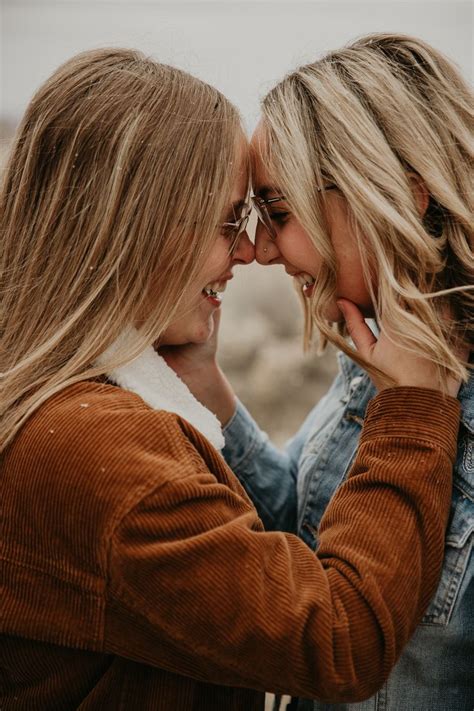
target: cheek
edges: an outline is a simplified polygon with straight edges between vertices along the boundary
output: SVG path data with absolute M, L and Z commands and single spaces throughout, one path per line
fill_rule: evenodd
M 331 239 L 336 259 L 337 271 L 337 292 L 339 296 L 345 297 L 362 307 L 368 307 L 371 303 L 368 289 L 364 277 L 358 243 L 346 210 L 339 203 L 329 218 Z
M 306 271 L 317 277 L 322 261 L 321 256 L 308 235 L 299 225 L 295 227 L 290 223 L 281 230 L 280 249 L 281 254 L 287 261 L 301 269 L 301 271 Z
M 349 299 L 366 311 L 372 306 L 370 294 L 364 278 L 361 261 L 359 255 L 351 253 L 339 261 L 337 276 L 337 291 L 338 295 Z
M 161 341 L 163 345 L 182 345 L 190 343 L 204 343 L 209 339 L 213 331 L 213 320 L 206 303 L 202 301 L 195 305 L 168 327 Z
M 218 236 L 213 246 L 206 263 L 201 277 L 199 280 L 199 284 L 200 288 L 204 287 L 210 280 L 214 280 L 219 274 L 225 271 L 230 262 L 229 250 L 230 242 L 222 236 Z
M 196 343 L 205 343 L 211 336 L 213 331 L 214 323 L 212 314 L 207 303 L 203 302 L 190 314 L 187 331 L 188 331 L 187 337 L 189 342 Z

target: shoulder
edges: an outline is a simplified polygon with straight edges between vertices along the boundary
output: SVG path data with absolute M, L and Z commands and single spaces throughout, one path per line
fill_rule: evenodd
M 193 463 L 190 440 L 179 418 L 173 413 L 153 410 L 138 396 L 115 386 L 86 381 L 68 387 L 51 397 L 31 416 L 14 441 L 15 459 L 21 459 L 26 470 L 33 470 L 42 476 L 51 477 L 73 472 L 78 482 L 92 486 L 97 479 L 110 478 L 112 484 L 119 489 L 122 485 L 131 488 L 157 482 L 157 477 L 172 478 L 180 468 L 182 477 L 186 469 L 186 462 Z M 183 467 L 176 467 L 178 461 Z
M 68 387 L 51 397 L 33 413 L 7 449 L 1 463 L 0 498 L 7 514 L 8 533 L 3 540 L 16 565 L 19 560 L 51 575 L 84 585 L 84 570 L 93 575 L 88 584 L 101 587 L 106 569 L 111 538 L 118 526 L 139 509 L 145 526 L 155 524 L 159 501 L 169 502 L 172 512 L 177 508 L 173 504 L 209 491 L 214 496 L 220 470 L 216 462 L 216 475 L 212 469 L 212 448 L 190 425 L 173 413 L 153 410 L 137 396 L 114 386 L 85 382 Z M 232 477 L 224 472 L 220 478 L 225 485 Z M 149 517 L 150 506 L 155 513 Z

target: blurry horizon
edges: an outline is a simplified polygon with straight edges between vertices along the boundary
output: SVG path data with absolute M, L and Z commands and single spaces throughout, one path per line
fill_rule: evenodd
M 12 126 L 17 123 L 34 91 L 60 63 L 82 50 L 106 45 L 133 47 L 152 55 L 157 60 L 177 66 L 216 86 L 238 106 L 250 131 L 257 123 L 259 100 L 286 72 L 360 36 L 372 32 L 401 32 L 421 37 L 445 53 L 456 62 L 467 79 L 472 80 L 473 4 L 464 0 L 312 0 L 175 0 L 166 2 L 149 0 L 2 0 L 0 21 L 1 45 L 0 120 Z

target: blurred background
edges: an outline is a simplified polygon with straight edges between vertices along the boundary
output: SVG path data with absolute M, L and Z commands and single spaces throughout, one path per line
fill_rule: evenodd
M 249 133 L 257 123 L 259 100 L 287 71 L 363 34 L 376 31 L 409 33 L 424 39 L 451 57 L 470 81 L 473 73 L 473 5 L 470 1 L 392 0 L 336 0 L 324 1 L 276 0 L 173 0 L 165 3 L 155 0 L 0 0 L 0 162 L 5 158 L 14 130 L 34 91 L 60 63 L 81 50 L 107 45 L 135 47 L 163 62 L 173 64 L 216 86 L 239 107 Z M 235 277 L 224 296 L 219 357 L 239 396 L 278 445 L 284 444 L 328 387 L 337 369 L 334 350 L 321 357 L 302 353 L 302 321 L 298 300 L 290 280 L 278 266 L 270 269 L 253 265 L 235 270 Z M 267 710 L 271 708 L 272 698 L 267 696 Z
M 288 71 L 363 34 L 376 31 L 402 32 L 422 37 L 453 59 L 468 79 L 473 80 L 473 3 L 454 0 L 374 0 L 370 1 L 348 0 L 313 1 L 285 0 L 176 0 L 165 2 L 153 0 L 0 0 L 0 161 L 5 157 L 13 132 L 34 91 L 60 63 L 79 51 L 104 45 L 136 47 L 160 61 L 173 64 L 216 86 L 239 107 L 250 132 L 257 122 L 259 99 Z M 268 270 L 254 265 L 239 269 L 224 298 L 220 345 L 220 360 L 242 400 L 279 445 L 295 431 L 312 405 L 322 396 L 336 371 L 335 353 L 331 350 L 322 357 L 302 353 L 302 324 L 299 303 L 291 283 L 278 266 Z

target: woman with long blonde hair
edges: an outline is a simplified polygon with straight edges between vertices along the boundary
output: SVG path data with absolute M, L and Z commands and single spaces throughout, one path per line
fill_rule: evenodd
M 241 405 L 236 406 L 233 392 L 218 367 L 211 347 L 185 350 L 187 382 L 198 397 L 218 413 L 225 426 L 225 456 L 253 499 L 267 528 L 294 531 L 313 549 L 320 550 L 320 523 L 330 501 L 345 484 L 375 387 L 362 367 L 382 378 L 377 362 L 366 359 L 377 339 L 368 333 L 364 352 L 353 348 L 342 313 L 347 298 L 358 306 L 365 317 L 374 319 L 405 354 L 417 354 L 433 365 L 431 387 L 445 390 L 451 376 L 464 380 L 459 395 L 461 418 L 450 518 L 440 582 L 417 631 L 382 689 L 373 698 L 355 706 L 341 704 L 338 709 L 472 710 L 474 703 L 474 561 L 472 549 L 474 530 L 474 376 L 472 372 L 473 314 L 473 95 L 457 70 L 443 55 L 419 39 L 398 35 L 378 34 L 365 37 L 287 75 L 263 100 L 261 121 L 252 139 L 254 203 L 260 217 L 256 240 L 256 258 L 263 265 L 283 265 L 301 293 L 306 315 L 305 343 L 316 329 L 323 345 L 329 340 L 344 352 L 339 354 L 340 374 L 282 454 L 271 445 Z M 328 710 L 332 705 L 299 699 L 291 708 Z M 166 357 L 180 372 L 179 351 Z M 192 377 L 191 361 L 197 356 L 198 379 Z M 416 561 L 414 555 L 403 575 L 410 576 Z M 393 576 L 393 585 L 403 584 L 399 576 Z
M 295 535 L 265 531 L 253 505 L 219 453 L 224 443 L 219 420 L 197 400 L 154 349 L 210 342 L 223 291 L 236 265 L 251 262 L 255 251 L 245 230 L 248 218 L 248 151 L 237 111 L 218 91 L 185 73 L 128 50 L 106 49 L 82 53 L 61 66 L 33 97 L 20 126 L 3 178 L 0 199 L 1 258 L 1 301 L 0 562 L 2 589 L 0 601 L 1 709 L 135 709 L 139 710 L 262 709 L 264 689 L 343 700 L 367 697 L 382 683 L 417 623 L 435 587 L 441 564 L 459 419 L 458 380 L 450 382 L 446 393 L 429 389 L 436 371 L 427 359 L 406 354 L 383 335 L 368 351 L 368 334 L 355 306 L 347 303 L 348 325 L 371 366 L 387 371 L 396 387 L 386 389 L 370 403 L 357 460 L 320 529 L 320 549 L 316 556 Z M 400 577 L 413 556 L 412 574 L 394 587 L 393 577 Z

